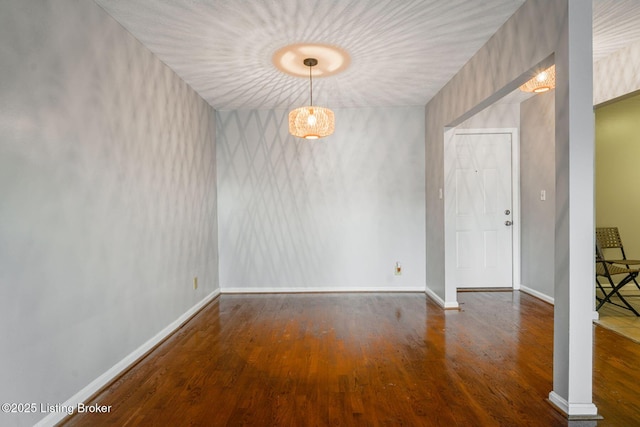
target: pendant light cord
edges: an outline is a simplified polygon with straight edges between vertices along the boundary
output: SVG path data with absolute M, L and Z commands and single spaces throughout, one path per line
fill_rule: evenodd
M 309 65 L 310 86 L 310 106 L 313 106 L 313 92 L 312 73 L 312 65 Z
M 312 67 L 316 65 L 318 63 L 317 59 L 313 58 L 306 58 L 303 62 L 304 65 L 309 66 L 310 91 L 310 106 L 313 106 L 313 88 L 312 71 Z

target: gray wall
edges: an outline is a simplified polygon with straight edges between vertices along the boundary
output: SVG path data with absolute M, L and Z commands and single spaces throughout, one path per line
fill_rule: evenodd
M 516 103 L 512 104 L 508 103 L 496 103 L 479 112 L 456 127 L 460 129 L 472 129 L 495 128 L 519 128 L 520 124 L 520 104 Z
M 462 123 L 513 90 L 532 76 L 532 70 L 537 64 L 549 65 L 566 15 L 562 2 L 547 0 L 529 0 L 520 8 L 432 100 L 426 105 L 426 180 L 427 226 L 426 242 L 427 254 L 427 288 L 446 303 L 455 299 L 455 292 L 445 291 L 444 250 L 444 201 L 439 198 L 439 189 L 444 187 L 444 128 Z
M 521 274 L 523 290 L 541 294 L 548 300 L 554 298 L 554 266 L 555 198 L 555 100 L 554 91 L 534 96 L 521 104 L 520 134 L 521 184 Z M 546 201 L 541 200 L 541 190 L 546 191 Z
M 310 142 L 288 135 L 287 111 L 219 111 L 217 141 L 220 241 L 220 280 L 222 291 L 345 290 L 395 290 L 408 289 L 425 290 L 424 126 L 424 109 L 420 107 L 366 108 L 336 110 L 336 132 L 325 139 Z M 394 276 L 393 271 L 396 260 L 403 265 L 403 276 Z
M 0 402 L 62 403 L 166 327 L 217 288 L 215 145 L 215 111 L 93 2 L 58 0 L 37 2 L 3 1 L 0 7 L 0 217 Z M 46 414 L 17 416 L 0 414 L 0 425 L 30 425 Z M 199 290 L 193 290 L 192 280 L 199 276 Z

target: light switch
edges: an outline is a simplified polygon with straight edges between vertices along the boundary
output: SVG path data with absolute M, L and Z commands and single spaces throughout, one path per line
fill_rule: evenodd
M 540 193 L 540 199 L 541 201 L 545 201 L 546 199 L 546 192 L 545 190 L 541 190 Z

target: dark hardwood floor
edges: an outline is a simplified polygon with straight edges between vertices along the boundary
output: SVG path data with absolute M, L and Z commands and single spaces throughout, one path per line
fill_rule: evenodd
M 62 424 L 66 426 L 226 426 L 627 426 L 640 425 L 640 345 L 605 329 L 595 326 L 594 399 L 604 420 L 570 423 L 545 400 L 552 388 L 553 307 L 520 292 L 460 292 L 461 311 L 444 311 L 422 293 L 227 295 L 219 296 L 165 342 L 89 402 L 112 406 L 111 413 L 74 415 Z

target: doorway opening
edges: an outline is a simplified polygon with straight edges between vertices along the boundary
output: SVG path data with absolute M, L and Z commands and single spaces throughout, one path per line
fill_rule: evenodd
M 520 194 L 519 171 L 519 133 L 517 128 L 450 128 L 445 133 L 445 281 L 454 294 L 459 289 L 486 289 L 490 288 L 509 289 L 519 289 L 520 281 Z

